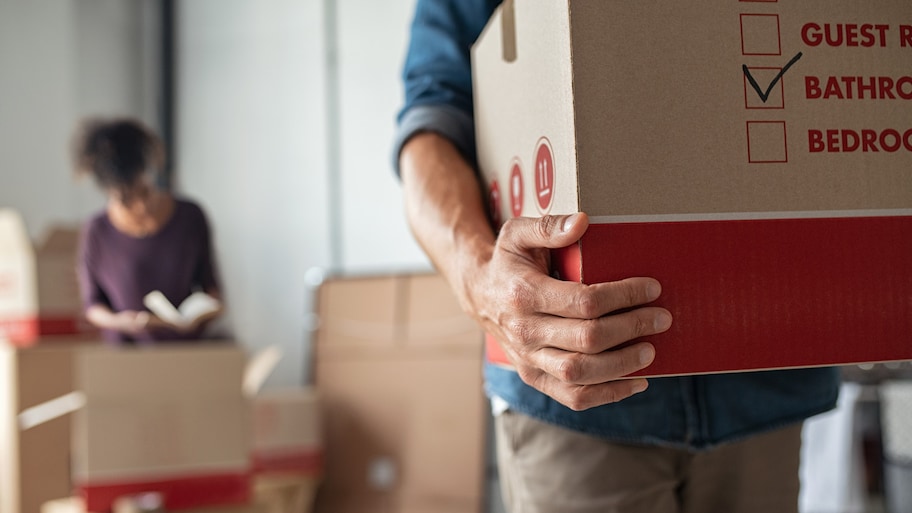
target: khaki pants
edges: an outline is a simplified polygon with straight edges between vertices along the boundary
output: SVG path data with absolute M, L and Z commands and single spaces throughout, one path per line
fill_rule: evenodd
M 541 422 L 524 415 L 508 411 L 496 416 L 497 456 L 505 507 L 512 513 L 789 513 L 797 513 L 798 506 L 801 423 L 701 452 L 617 444 Z

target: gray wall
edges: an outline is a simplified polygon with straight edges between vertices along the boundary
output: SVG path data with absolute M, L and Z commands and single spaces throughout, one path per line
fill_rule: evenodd
M 174 182 L 178 192 L 199 201 L 211 217 L 228 310 L 220 325 L 252 350 L 278 343 L 286 356 L 268 384 L 296 384 L 308 380 L 310 295 L 306 273 L 313 268 L 352 273 L 430 268 L 405 226 L 399 186 L 388 161 L 396 111 L 401 103 L 400 71 L 413 1 L 376 2 L 365 0 L 194 0 L 177 2 L 177 107 Z M 19 209 L 32 235 L 38 239 L 51 224 L 77 224 L 104 205 L 104 198 L 89 179 L 76 180 L 71 173 L 68 146 L 77 120 L 86 115 L 135 115 L 156 128 L 158 103 L 158 3 L 139 0 L 2 0 L 0 8 L 0 206 Z
M 367 0 L 337 0 L 329 13 L 321 0 L 196 0 L 178 3 L 179 30 L 177 176 L 179 190 L 201 202 L 213 221 L 229 314 L 226 327 L 252 350 L 276 343 L 286 355 L 267 385 L 300 383 L 309 379 L 309 313 L 311 306 L 306 273 L 313 268 L 355 273 L 430 267 L 405 226 L 399 186 L 388 162 L 396 112 L 401 100 L 399 77 L 412 1 L 378 2 Z
M 0 4 L 0 158 L 0 206 L 16 208 L 21 212 L 32 235 L 39 238 L 51 224 L 74 224 L 103 204 L 103 198 L 89 181 L 75 181 L 70 170 L 68 144 L 77 119 L 87 114 L 117 114 L 137 116 L 154 125 L 155 96 L 150 75 L 154 57 L 147 27 L 154 24 L 154 12 L 139 0 L 3 0 Z

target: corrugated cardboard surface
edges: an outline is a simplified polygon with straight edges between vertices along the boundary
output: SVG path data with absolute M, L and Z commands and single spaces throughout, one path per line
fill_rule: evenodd
M 254 482 L 254 493 L 257 503 L 266 507 L 267 513 L 312 513 L 315 495 L 320 482 L 318 478 L 291 474 L 284 475 L 257 475 Z
M 86 396 L 86 406 L 74 416 L 74 481 L 85 493 L 89 508 L 103 509 L 110 503 L 108 495 L 129 490 L 172 493 L 165 498 L 167 507 L 184 508 L 208 504 L 242 502 L 247 499 L 250 441 L 248 402 L 240 393 L 246 354 L 242 349 L 229 344 L 201 344 L 184 346 L 118 350 L 104 349 L 80 352 L 75 361 L 76 385 Z M 202 490 L 197 496 L 190 488 Z
M 83 315 L 76 273 L 76 260 L 79 232 L 77 228 L 60 226 L 50 229 L 39 244 L 33 245 L 22 220 L 17 211 L 0 209 L 0 336 L 20 346 L 33 345 L 38 337 L 81 334 L 91 337 L 97 336 L 97 330 L 88 323 Z
M 499 218 L 582 211 L 590 214 L 591 227 L 578 246 L 556 253 L 555 264 L 563 277 L 591 283 L 634 276 L 654 276 L 663 283 L 663 296 L 657 304 L 670 309 L 676 320 L 670 332 L 649 339 L 657 344 L 657 361 L 641 375 L 665 375 L 912 359 L 912 188 L 912 40 L 912 11 L 905 0 L 780 2 L 762 1 L 680 3 L 564 0 L 515 2 L 515 62 L 503 60 L 502 21 L 497 13 L 473 50 L 479 165 L 488 182 L 501 182 Z M 540 206 L 542 168 L 537 158 L 542 139 L 551 141 L 550 205 Z M 571 79 L 549 62 L 567 53 L 563 38 L 569 39 Z M 553 103 L 572 105 L 571 129 L 555 107 L 536 107 Z M 534 14 L 543 8 L 565 16 L 543 21 Z M 874 134 L 867 151 L 851 137 Z M 573 95 L 570 100 L 554 92 L 554 79 Z M 836 30 L 842 30 L 842 43 L 836 47 L 825 42 L 827 30 L 835 44 Z M 510 176 L 516 161 L 524 162 L 520 179 Z M 562 142 L 573 135 L 576 143 L 568 150 Z M 875 84 L 863 93 L 856 84 Z
M 21 216 L 14 210 L 0 208 L 0 338 L 19 345 L 30 345 L 38 335 L 37 311 L 38 307 L 37 290 L 35 279 L 35 264 L 33 248 Z
M 509 183 L 511 163 L 519 159 L 523 173 L 523 215 L 536 215 L 534 150 L 541 137 L 549 138 L 554 155 L 555 198 L 550 213 L 586 212 L 593 217 L 610 216 L 912 209 L 911 140 L 897 151 L 885 151 L 878 138 L 879 151 L 810 151 L 810 130 L 896 130 L 900 135 L 912 129 L 912 82 L 898 82 L 910 76 L 908 31 L 912 23 L 908 1 L 880 0 L 862 5 L 852 0 L 817 0 L 809 2 L 713 1 L 688 3 L 563 0 L 528 0 L 515 3 L 516 61 L 504 62 L 500 19 L 496 15 L 473 50 L 479 164 L 487 179 L 500 181 L 502 219 L 511 217 Z M 818 78 L 826 91 L 829 77 L 836 77 L 844 97 L 850 93 L 841 77 L 889 78 L 894 99 L 871 99 L 881 91 L 841 99 L 834 90 L 826 100 L 807 93 L 806 77 Z M 865 40 L 859 35 L 854 46 L 809 45 L 801 34 L 835 33 L 838 26 L 887 25 L 882 38 L 871 28 L 873 48 L 860 46 Z M 769 98 L 764 103 L 742 69 L 746 67 Z M 777 155 L 760 155 L 763 145 L 772 146 Z M 896 138 L 889 135 L 886 146 L 894 146 Z M 803 30 L 810 22 L 822 28 Z
M 41 508 L 40 513 L 95 513 L 86 511 L 85 502 L 81 497 L 67 497 L 46 502 Z M 181 513 L 279 513 L 272 510 L 265 504 L 254 503 L 249 505 L 227 506 L 210 508 L 194 509 L 183 509 Z M 120 511 L 116 510 L 112 513 L 129 513 L 126 511 Z
M 57 226 L 49 230 L 43 239 L 35 248 L 37 287 L 39 306 L 39 330 L 42 335 L 50 335 L 71 334 L 95 331 L 83 317 L 76 270 L 79 229 L 75 227 Z
M 323 425 L 319 396 L 313 387 L 302 387 L 300 388 L 283 388 L 262 390 L 253 400 L 253 467 L 256 472 L 291 472 L 314 476 L 322 475 L 323 464 Z
M 70 416 L 61 417 L 23 432 L 19 430 L 18 415 L 21 411 L 73 391 L 72 361 L 75 345 L 66 343 L 60 345 L 52 344 L 29 348 L 16 348 L 0 344 L 0 436 L 0 513 L 37 513 L 45 501 L 71 494 L 70 463 Z
M 473 321 L 462 313 L 453 295 L 440 276 L 423 274 L 331 279 L 320 287 L 318 303 L 320 327 L 317 333 L 316 377 L 326 416 L 326 474 L 318 495 L 316 511 L 339 513 L 349 511 L 408 512 L 410 505 L 421 504 L 433 511 L 478 512 L 482 503 L 484 456 L 485 399 L 482 390 L 481 363 L 481 333 Z
M 855 0 L 822 0 L 798 2 L 665 2 L 654 0 L 634 4 L 615 0 L 600 2 L 571 1 L 576 129 L 579 138 L 580 208 L 593 216 L 686 213 L 826 211 L 912 208 L 912 150 L 841 153 L 809 151 L 809 130 L 845 129 L 912 130 L 912 101 L 900 99 L 808 99 L 804 77 L 843 77 L 909 77 L 912 43 L 904 45 L 899 25 L 912 25 L 912 10 L 907 0 L 877 0 L 860 5 Z M 802 39 L 802 28 L 809 23 L 820 25 L 887 24 L 883 46 L 863 47 L 808 46 Z M 748 123 L 782 122 L 778 145 L 787 144 L 786 153 L 750 158 Z M 747 65 L 763 90 L 798 53 L 801 57 L 783 73 L 765 104 L 747 82 L 741 66 Z

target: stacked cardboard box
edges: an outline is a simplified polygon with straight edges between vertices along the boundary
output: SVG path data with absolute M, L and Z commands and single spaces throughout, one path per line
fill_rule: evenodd
M 67 497 L 69 498 L 57 499 L 44 503 L 40 509 L 40 513 L 98 513 L 86 510 L 85 500 L 80 497 Z M 181 510 L 181 513 L 270 513 L 265 506 L 258 504 L 249 504 L 251 505 L 228 506 L 211 507 Z M 147 513 L 148 510 L 139 509 L 128 502 L 120 502 L 112 511 L 112 513 Z
M 117 498 L 141 493 L 156 492 L 162 494 L 166 511 L 223 505 L 244 505 L 250 502 L 249 456 L 250 452 L 249 405 L 241 387 L 247 357 L 243 350 L 231 344 L 208 344 L 128 350 L 99 349 L 78 351 L 74 359 L 75 388 L 85 395 L 85 406 L 75 413 L 73 435 L 73 480 L 89 511 L 108 511 Z
M 317 478 L 322 474 L 323 460 L 323 443 L 321 415 L 318 395 L 315 389 L 311 387 L 299 388 L 275 388 L 262 390 L 253 399 L 253 412 L 254 416 L 252 458 L 254 471 L 258 473 L 293 473 Z
M 478 162 L 490 189 L 492 210 L 499 222 L 510 217 L 586 212 L 591 224 L 580 242 L 555 254 L 556 270 L 566 279 L 592 283 L 649 275 L 661 281 L 664 295 L 656 304 L 668 308 L 676 320 L 670 331 L 650 338 L 658 347 L 654 363 L 639 374 L 668 375 L 912 359 L 910 300 L 912 293 L 912 138 L 912 13 L 907 0 L 818 0 L 799 2 L 759 0 L 689 2 L 549 0 L 504 1 L 472 50 Z M 494 342 L 489 345 L 491 360 L 508 363 Z
M 466 513 L 480 512 L 482 505 L 486 403 L 482 389 L 482 335 L 476 324 L 463 313 L 445 281 L 437 275 L 425 274 L 338 278 L 326 280 L 318 290 L 319 328 L 316 335 L 316 380 L 325 416 L 326 474 L 317 496 L 316 511 L 330 513 L 380 512 L 392 513 L 440 511 Z
M 67 416 L 60 417 L 25 431 L 20 430 L 18 415 L 22 411 L 71 392 L 73 388 L 73 357 L 76 344 L 46 344 L 29 348 L 17 348 L 0 343 L 0 456 L 0 513 L 37 513 L 45 501 L 67 496 L 71 493 L 70 460 L 71 417 Z
M 252 467 L 254 474 L 254 495 L 257 501 L 266 505 L 271 513 L 305 513 L 312 510 L 316 491 L 322 479 L 323 471 L 323 447 L 322 420 L 318 392 L 312 387 L 276 388 L 261 390 L 253 399 L 253 426 Z
M 76 269 L 79 228 L 61 225 L 52 227 L 38 244 L 33 244 L 18 213 L 9 209 L 0 209 L 0 338 L 18 346 L 34 345 L 41 338 L 58 338 L 69 341 L 74 335 L 80 335 L 85 339 L 95 338 L 97 330 L 86 322 L 82 312 Z
M 23 221 L 17 212 L 7 209 L 0 209 L 0 339 L 16 344 L 27 345 L 38 337 L 38 323 L 37 319 L 38 305 L 34 251 Z
M 214 342 L 136 349 L 112 349 L 96 343 L 84 344 L 70 342 L 23 348 L 0 346 L 0 398 L 0 439 L 3 458 L 0 462 L 0 513 L 38 512 L 42 505 L 49 511 L 125 512 L 131 497 L 158 496 L 165 510 L 227 512 L 301 513 L 310 510 L 322 473 L 322 449 L 318 397 L 312 388 L 258 390 L 262 383 L 251 370 L 257 367 L 238 346 Z M 260 368 L 263 379 L 271 369 Z
M 44 237 L 35 247 L 38 311 L 38 330 L 41 338 L 48 338 L 53 336 L 82 334 L 93 336 L 97 334 L 97 330 L 89 324 L 83 316 L 77 276 L 77 252 L 79 241 L 79 229 L 71 226 L 57 225 L 48 230 Z

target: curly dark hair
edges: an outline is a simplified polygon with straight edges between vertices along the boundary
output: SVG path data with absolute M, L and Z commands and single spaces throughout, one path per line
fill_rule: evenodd
M 93 176 L 99 186 L 104 189 L 114 189 L 123 190 L 134 184 L 138 178 L 149 172 L 157 180 L 165 161 L 165 149 L 161 140 L 153 131 L 137 120 L 128 118 L 120 119 L 88 119 L 83 121 L 76 134 L 73 145 L 74 165 L 77 173 Z

